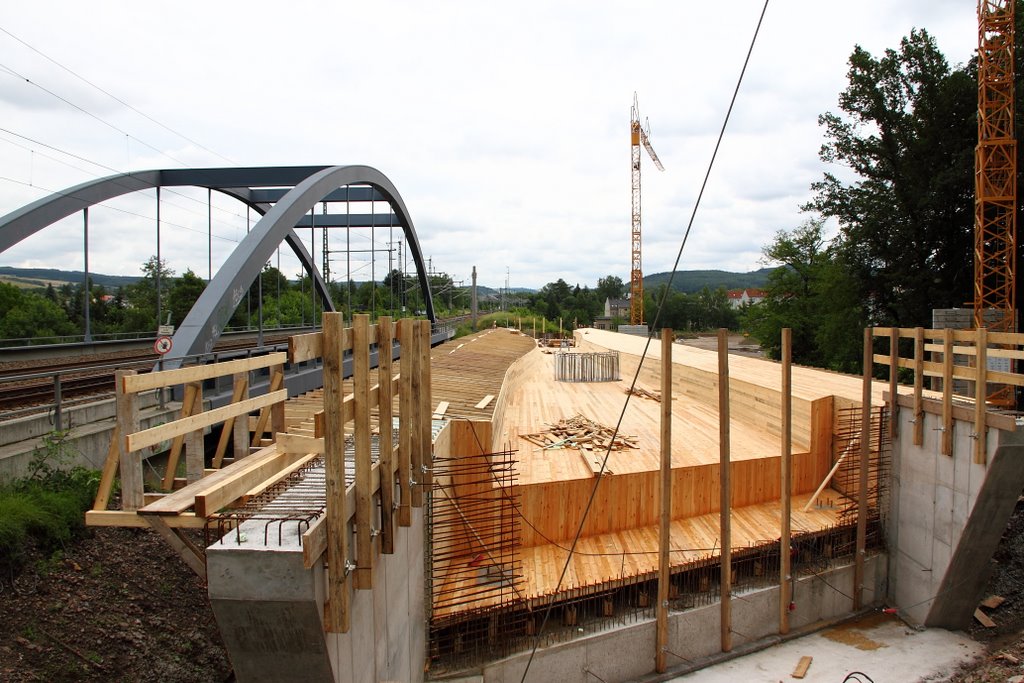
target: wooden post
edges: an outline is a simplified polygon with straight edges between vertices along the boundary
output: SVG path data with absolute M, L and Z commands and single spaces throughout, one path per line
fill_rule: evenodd
M 720 581 L 721 635 L 721 648 L 724 653 L 732 650 L 731 627 L 731 481 L 730 426 L 728 349 L 728 329 L 720 328 L 718 332 L 719 415 L 720 429 L 720 524 L 722 548 L 721 552 Z
M 898 417 L 899 407 L 897 397 L 898 385 L 899 353 L 899 328 L 893 326 L 890 330 L 889 388 L 890 395 L 889 418 L 889 434 L 890 440 L 895 440 L 898 433 Z
M 782 333 L 782 345 L 781 352 L 782 370 L 781 393 L 781 463 L 780 510 L 781 516 L 780 549 L 779 634 L 787 634 L 790 628 L 789 619 L 789 606 L 792 598 L 790 581 L 791 565 L 791 517 L 792 465 L 792 371 L 791 364 L 792 332 L 791 328 L 783 328 Z
M 181 451 L 184 446 L 184 436 L 176 436 L 172 441 L 162 485 L 165 490 L 172 490 Z M 180 413 L 182 419 L 201 411 L 201 398 L 197 410 L 196 395 L 197 389 L 201 389 L 201 382 L 190 382 L 185 385 L 183 398 Z
M 229 439 L 233 442 L 233 458 L 237 460 L 248 455 L 248 434 L 247 419 L 243 416 L 239 418 L 230 417 L 223 423 L 215 454 L 211 463 L 211 468 L 218 469 L 222 466 Z M 248 373 L 233 374 L 233 386 L 232 405 L 248 397 Z
M 233 419 L 232 428 L 232 447 L 233 457 L 236 461 L 250 455 L 248 418 L 244 415 Z M 249 399 L 249 372 L 243 372 L 234 374 L 234 386 L 233 397 L 238 396 L 237 402 Z M 219 462 L 216 467 L 220 466 Z
M 184 434 L 184 445 L 186 460 L 186 482 L 191 483 L 203 478 L 205 466 L 205 447 L 203 435 L 203 428 Z M 203 411 L 203 403 L 202 382 L 195 382 L 195 386 L 193 404 L 191 414 L 196 415 Z M 172 469 L 168 472 L 173 474 Z
M 134 455 L 128 448 L 127 441 L 128 435 L 139 431 L 139 411 L 137 394 L 126 392 L 124 385 L 124 378 L 137 373 L 133 370 L 117 370 L 115 374 L 115 386 L 119 463 L 121 486 L 122 510 L 133 511 L 145 506 L 141 455 Z
M 114 479 L 118 468 L 120 433 L 119 427 L 115 424 L 101 476 L 92 510 L 106 510 Z
M 976 332 L 976 371 L 975 394 L 975 439 L 974 462 L 978 464 L 985 464 L 987 460 L 987 429 L 986 424 L 987 400 L 987 328 L 978 328 Z
M 871 422 L 870 418 L 872 393 L 873 341 L 872 329 L 869 327 L 864 329 L 862 400 L 861 421 L 859 479 L 857 502 L 857 519 L 856 542 L 853 588 L 853 611 L 861 609 L 864 571 L 868 496 L 868 469 L 871 447 L 870 442 Z
M 369 339 L 370 323 L 368 314 L 354 314 L 352 319 L 353 391 L 354 422 L 355 504 L 356 567 L 353 585 L 358 589 L 372 589 L 372 568 L 373 562 L 372 531 L 371 449 Z
M 328 564 L 328 598 L 325 607 L 326 630 L 333 632 L 348 632 L 350 623 L 348 587 L 347 583 L 348 537 L 346 501 L 344 424 L 342 410 L 344 398 L 342 372 L 343 317 L 341 313 L 323 313 L 322 321 L 323 331 L 324 436 L 325 450 L 327 548 Z
M 377 331 L 379 403 L 378 401 L 380 498 L 381 512 L 381 548 L 383 553 L 392 554 L 394 550 L 394 469 L 392 365 L 393 335 L 392 320 L 390 316 L 381 316 L 378 320 Z
M 272 438 L 276 439 L 276 434 L 285 431 L 285 412 L 284 401 L 277 403 L 270 407 L 271 415 L 271 424 Z M 271 381 L 270 383 L 271 387 L 269 391 L 276 391 L 285 388 L 284 364 L 279 364 L 271 367 L 270 372 Z
M 422 393 L 421 354 L 420 349 L 421 343 L 421 329 L 418 322 L 414 320 L 410 328 L 410 370 L 411 376 L 409 401 L 410 399 L 409 427 L 411 431 L 411 470 L 410 474 L 411 484 L 411 506 L 417 508 L 422 506 L 423 500 L 422 480 L 423 450 L 421 423 L 423 419 L 431 420 L 431 414 L 429 406 L 424 412 L 421 399 Z M 405 369 L 404 354 L 403 350 L 403 375 Z
M 413 412 L 414 402 L 413 397 L 414 331 L 415 327 L 413 319 L 402 319 L 399 323 L 399 331 L 401 347 L 399 393 L 399 449 L 398 458 L 399 500 L 398 517 L 399 525 L 407 527 L 411 525 L 412 473 L 412 452 L 414 448 L 413 421 Z
M 429 494 L 433 486 L 432 455 L 432 405 L 430 368 L 431 330 L 431 323 L 427 320 L 418 321 L 419 329 L 419 355 L 420 391 L 418 395 L 420 406 L 420 421 L 422 457 L 420 463 L 421 467 L 417 476 L 422 485 L 418 489 L 420 493 L 420 506 L 423 501 L 423 496 Z M 418 504 L 414 497 L 414 505 Z
M 659 570 L 658 591 L 656 610 L 657 619 L 656 644 L 656 671 L 663 674 L 666 669 L 666 658 L 668 642 L 668 608 L 670 573 L 670 562 L 669 547 L 670 543 L 672 498 L 671 479 L 672 473 L 671 466 L 672 444 L 671 434 L 672 402 L 672 354 L 673 332 L 668 328 L 662 328 L 661 443 L 660 484 Z
M 953 427 L 952 410 L 953 376 L 953 330 L 948 328 L 943 330 L 943 367 L 942 428 L 941 453 L 948 456 L 952 456 L 952 431 Z
M 919 446 L 923 445 L 924 423 L 923 392 L 924 374 L 924 355 L 925 339 L 923 327 L 915 327 L 914 364 L 914 398 L 913 417 L 914 421 L 913 444 Z

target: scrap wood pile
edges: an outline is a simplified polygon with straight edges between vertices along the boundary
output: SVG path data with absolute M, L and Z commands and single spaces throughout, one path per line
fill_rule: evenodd
M 636 436 L 614 435 L 614 430 L 599 424 L 581 415 L 577 415 L 571 418 L 561 420 L 544 431 L 531 434 L 521 434 L 520 437 L 544 449 L 563 448 L 577 448 L 581 450 L 609 450 L 623 450 L 629 448 L 639 448 Z

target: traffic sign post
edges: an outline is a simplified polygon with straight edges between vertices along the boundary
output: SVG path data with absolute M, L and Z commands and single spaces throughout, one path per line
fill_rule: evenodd
M 154 351 L 158 354 L 163 355 L 167 353 L 172 349 L 173 343 L 172 338 L 168 336 L 159 336 L 154 343 Z

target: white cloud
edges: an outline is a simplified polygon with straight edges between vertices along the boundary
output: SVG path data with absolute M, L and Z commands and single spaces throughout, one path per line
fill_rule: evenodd
M 629 108 L 635 90 L 666 172 L 643 160 L 644 271 L 650 274 L 672 266 L 763 3 L 743 0 L 728 5 L 642 2 L 494 3 L 435 2 L 208 4 L 166 6 L 123 1 L 106 3 L 21 4 L 0 21 L 0 26 L 195 142 L 189 142 L 102 95 L 1 33 L 0 61 L 107 121 L 102 123 L 9 76 L 0 73 L 0 126 L 37 143 L 0 131 L 0 214 L 41 196 L 110 172 L 45 148 L 40 142 L 119 170 L 191 165 L 239 165 L 368 164 L 389 175 L 407 202 L 423 247 L 435 267 L 465 281 L 476 264 L 483 285 L 503 285 L 507 267 L 512 286 L 539 287 L 558 278 L 593 286 L 605 274 L 628 278 L 630 261 Z M 819 113 L 834 108 L 846 78 L 846 60 L 856 42 L 875 54 L 893 46 L 915 26 L 929 28 L 953 65 L 967 60 L 976 45 L 975 9 L 971 3 L 916 0 L 899 4 L 873 0 L 853 8 L 808 1 L 771 4 L 680 267 L 754 270 L 762 247 L 778 229 L 798 226 L 811 182 L 821 177 Z M 141 217 L 102 207 L 91 212 L 91 269 L 131 275 L 156 248 L 152 193 L 116 202 Z M 178 273 L 190 268 L 205 277 L 207 267 L 205 190 L 179 190 L 191 199 L 164 193 L 161 253 Z M 0 264 L 72 267 L 81 261 L 81 218 L 72 218 L 2 253 Z M 230 240 L 245 233 L 244 207 L 218 197 L 213 232 Z M 213 239 L 214 268 L 227 257 L 232 241 Z M 282 268 L 291 275 L 299 269 L 294 258 L 282 251 Z M 332 249 L 342 247 L 344 232 L 331 235 Z M 385 252 L 375 268 L 379 278 L 387 269 Z M 359 254 L 359 278 L 370 268 Z

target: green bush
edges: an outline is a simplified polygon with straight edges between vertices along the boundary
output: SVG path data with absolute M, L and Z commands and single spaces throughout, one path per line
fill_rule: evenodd
M 24 563 L 28 546 L 34 545 L 48 555 L 61 548 L 84 531 L 84 512 L 90 508 L 98 487 L 99 473 L 81 468 L 59 469 L 53 466 L 60 459 L 52 457 L 62 449 L 54 447 L 54 443 L 63 443 L 63 434 L 47 439 L 44 448 L 37 452 L 29 469 L 29 476 L 0 487 L 0 573 L 9 574 L 18 570 Z

